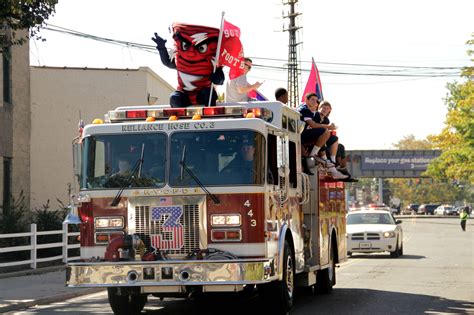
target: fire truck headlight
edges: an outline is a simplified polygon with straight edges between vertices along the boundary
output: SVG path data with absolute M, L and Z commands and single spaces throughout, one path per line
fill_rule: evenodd
M 383 235 L 385 238 L 391 238 L 395 237 L 395 232 L 391 231 L 387 232 L 384 232 Z
M 240 226 L 241 224 L 241 218 L 240 214 L 231 214 L 227 215 L 221 214 L 223 215 L 220 214 L 216 215 L 212 215 L 211 218 L 211 225 L 214 226 Z
M 241 219 L 240 215 L 227 215 L 226 218 L 226 225 L 240 226 L 241 224 Z
M 123 217 L 96 217 L 94 220 L 94 225 L 95 229 L 120 229 L 124 227 L 124 221 Z
M 225 220 L 225 215 L 212 215 L 211 218 L 211 223 L 213 226 L 224 225 L 225 225 L 226 219 Z

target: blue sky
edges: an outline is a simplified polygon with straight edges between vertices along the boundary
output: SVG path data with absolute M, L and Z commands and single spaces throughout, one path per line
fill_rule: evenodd
M 466 42 L 474 31 L 474 1 L 468 0 L 403 0 L 391 1 L 361 0 L 357 1 L 343 0 L 319 1 L 300 0 L 298 10 L 303 13 L 299 22 L 303 28 L 299 34 L 302 68 L 309 70 L 311 57 L 315 59 L 321 74 L 324 96 L 333 106 L 332 120 L 339 127 L 338 134 L 347 149 L 390 149 L 394 143 L 411 133 L 420 139 L 441 130 L 447 112 L 443 99 L 447 94 L 446 83 L 461 79 L 454 77 L 391 77 L 375 75 L 347 75 L 347 73 L 379 73 L 393 70 L 439 74 L 441 70 L 418 68 L 403 69 L 399 66 L 422 67 L 460 67 L 469 65 Z M 275 88 L 286 87 L 287 72 L 273 68 L 284 67 L 288 54 L 288 34 L 281 31 L 284 21 L 281 17 L 284 6 L 278 1 L 265 0 L 255 1 L 243 0 L 236 2 L 203 0 L 199 1 L 177 0 L 171 1 L 70 0 L 58 2 L 55 15 L 48 20 L 50 24 L 98 36 L 152 45 L 150 38 L 155 31 L 172 42 L 167 28 L 175 21 L 219 27 L 221 14 L 224 10 L 226 20 L 240 27 L 245 54 L 254 57 L 254 63 L 263 66 L 253 68 L 249 75 L 249 82 L 266 80 L 259 91 L 272 100 Z M 44 30 L 40 33 L 47 38 L 47 42 L 31 41 L 31 65 L 82 67 L 134 68 L 148 66 L 175 87 L 176 73 L 162 65 L 158 55 L 127 47 L 114 45 Z M 309 72 L 303 71 L 301 78 L 300 88 L 302 94 Z M 375 65 L 398 66 L 391 68 L 382 68 Z

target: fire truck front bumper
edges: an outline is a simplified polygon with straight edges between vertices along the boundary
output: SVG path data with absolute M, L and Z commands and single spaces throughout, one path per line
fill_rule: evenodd
M 275 268 L 274 259 L 259 259 L 217 260 L 186 260 L 182 261 L 174 260 L 153 261 L 149 262 L 138 261 L 114 262 L 77 262 L 68 264 L 66 275 L 66 285 L 70 287 L 149 287 L 151 292 L 153 288 L 161 287 L 162 291 L 167 292 L 166 288 L 192 286 L 215 286 L 228 287 L 251 284 L 257 284 L 269 282 L 278 278 Z

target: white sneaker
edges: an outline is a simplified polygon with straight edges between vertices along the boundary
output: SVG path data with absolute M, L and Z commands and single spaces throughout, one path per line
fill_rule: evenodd
M 340 172 L 334 167 L 329 167 L 328 170 L 331 174 L 334 179 L 345 179 L 349 177 L 348 175 L 345 175 Z
M 325 167 L 328 168 L 333 167 L 336 165 L 330 161 L 320 157 L 316 155 L 317 156 L 313 156 L 316 161 L 321 164 Z

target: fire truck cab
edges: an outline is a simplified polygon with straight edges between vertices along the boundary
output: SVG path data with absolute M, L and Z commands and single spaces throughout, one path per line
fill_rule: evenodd
M 142 310 L 150 294 L 161 297 L 184 296 L 199 292 L 233 292 L 255 288 L 280 312 L 287 312 L 292 306 L 295 286 L 314 286 L 318 292 L 329 293 L 336 281 L 335 264 L 346 260 L 344 183 L 336 180 L 313 165 L 309 165 L 314 175 L 309 176 L 302 171 L 301 136 L 303 124 L 297 111 L 278 102 L 248 102 L 212 107 L 172 108 L 168 106 L 145 106 L 119 107 L 106 114 L 105 123 L 98 121 L 85 127 L 81 136 L 74 144 L 76 174 L 80 189 L 73 197 L 74 212 L 80 220 L 81 261 L 68 263 L 66 284 L 70 287 L 107 287 L 110 304 L 115 314 L 137 313 Z

